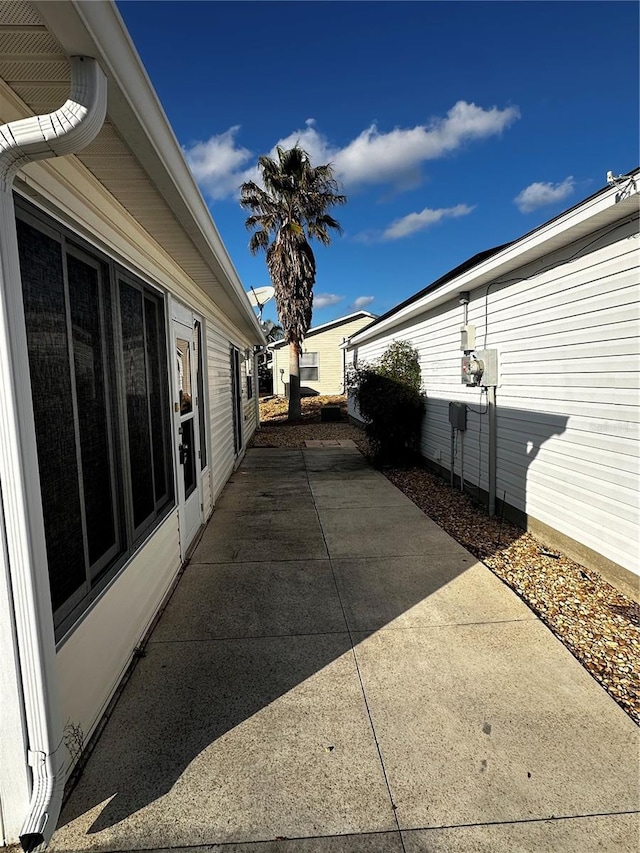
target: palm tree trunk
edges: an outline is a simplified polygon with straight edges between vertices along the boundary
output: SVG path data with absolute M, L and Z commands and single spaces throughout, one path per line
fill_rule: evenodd
M 299 355 L 298 347 L 293 343 L 289 343 L 289 395 L 288 420 L 300 419 L 301 415 L 300 380 Z

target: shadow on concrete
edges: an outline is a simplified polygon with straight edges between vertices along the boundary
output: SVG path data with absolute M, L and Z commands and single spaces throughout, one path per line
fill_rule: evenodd
M 106 803 L 88 831 L 96 834 L 124 820 L 170 791 L 187 767 L 210 745 L 345 654 L 360 641 L 431 597 L 468 570 L 475 560 L 373 469 L 357 451 L 327 450 L 284 453 L 276 450 L 254 449 L 227 486 L 237 498 L 259 491 L 273 501 L 262 510 L 253 508 L 250 535 L 257 547 L 251 563 L 234 549 L 225 552 L 222 538 L 212 535 L 214 552 L 220 587 L 208 587 L 212 610 L 182 642 L 154 642 L 153 637 L 124 691 L 77 788 L 65 806 L 59 826 L 64 826 L 101 803 Z M 270 551 L 262 558 L 257 544 L 273 537 L 273 518 L 278 513 L 295 534 L 297 511 L 289 505 L 278 511 L 280 456 L 287 476 L 299 479 L 314 496 L 320 526 L 296 531 L 325 552 L 287 566 L 284 552 L 279 563 Z M 516 505 L 526 505 L 527 470 L 546 440 L 564 431 L 567 419 L 544 414 L 527 435 L 521 412 L 499 410 L 499 418 L 517 420 L 524 426 L 503 446 L 504 460 L 511 462 L 511 497 Z M 362 558 L 361 551 L 331 553 L 343 532 L 364 518 L 370 519 L 369 548 L 378 535 L 383 556 Z M 247 528 L 242 526 L 242 512 L 234 508 L 215 512 L 208 532 L 225 522 L 241 540 Z M 355 575 L 369 570 L 364 604 L 358 609 L 357 591 L 349 581 L 350 558 Z M 223 602 L 225 627 L 217 632 L 215 604 L 217 598 Z M 207 563 L 207 550 L 195 555 L 194 562 Z M 102 762 L 102 770 L 89 772 L 96 762 Z M 266 614 L 251 623 L 250 614 Z M 469 465 L 478 464 L 469 451 Z M 338 508 L 331 509 L 333 491 Z M 389 545 L 395 527 L 397 541 Z

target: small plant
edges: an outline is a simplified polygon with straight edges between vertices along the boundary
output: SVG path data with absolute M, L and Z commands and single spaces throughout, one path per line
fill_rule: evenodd
M 350 370 L 348 384 L 366 424 L 365 429 L 372 445 L 375 460 L 379 465 L 411 462 L 418 451 L 422 420 L 425 409 L 424 395 L 421 390 L 421 376 L 418 352 L 406 341 L 395 341 L 388 348 L 376 364 L 363 364 Z
M 63 740 L 71 758 L 72 765 L 75 765 L 79 759 L 84 749 L 84 734 L 81 724 L 76 724 L 69 720 L 65 726 L 63 732 Z

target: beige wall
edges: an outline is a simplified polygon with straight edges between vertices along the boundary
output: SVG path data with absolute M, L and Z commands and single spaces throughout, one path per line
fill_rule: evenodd
M 303 344 L 303 352 L 318 352 L 318 381 L 302 380 L 301 385 L 312 389 L 323 395 L 339 395 L 344 393 L 344 351 L 339 348 L 344 339 L 349 337 L 369 325 L 374 319 L 369 316 L 355 318 L 351 321 L 339 324 L 318 332 L 309 334 Z M 283 382 L 289 383 L 289 349 L 284 345 L 273 350 L 273 363 L 274 393 L 283 396 L 285 390 Z M 351 357 L 347 352 L 346 356 L 350 363 Z M 280 376 L 280 369 L 284 369 L 284 374 Z

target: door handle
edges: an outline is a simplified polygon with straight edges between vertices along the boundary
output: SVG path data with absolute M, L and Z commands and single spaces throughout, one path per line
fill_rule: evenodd
M 187 444 L 180 444 L 178 450 L 179 448 L 179 458 L 180 464 L 185 465 L 188 459 L 188 452 L 189 448 Z

